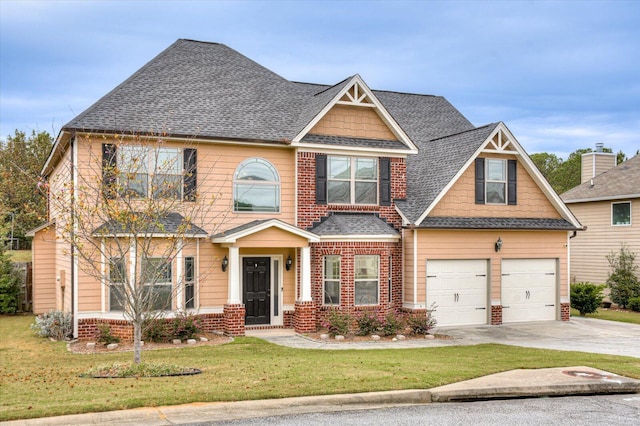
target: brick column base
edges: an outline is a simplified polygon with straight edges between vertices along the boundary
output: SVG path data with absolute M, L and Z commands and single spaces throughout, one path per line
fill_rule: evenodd
M 317 330 L 316 321 L 316 308 L 314 302 L 305 302 L 295 301 L 295 309 L 293 317 L 293 324 L 294 328 L 297 333 L 305 333 L 314 332 Z
M 569 321 L 570 319 L 570 303 L 561 303 L 561 320 L 564 321 Z
M 232 336 L 245 336 L 245 308 L 243 304 L 225 304 L 223 308 L 223 313 L 224 317 L 223 322 L 225 334 Z
M 492 305 L 491 308 L 491 325 L 501 325 L 502 323 L 502 305 Z

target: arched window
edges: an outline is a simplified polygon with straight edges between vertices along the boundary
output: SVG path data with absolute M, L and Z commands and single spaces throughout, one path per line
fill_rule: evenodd
M 237 168 L 234 175 L 234 212 L 280 212 L 280 180 L 278 172 L 272 164 L 265 160 L 260 158 L 251 158 L 242 162 Z

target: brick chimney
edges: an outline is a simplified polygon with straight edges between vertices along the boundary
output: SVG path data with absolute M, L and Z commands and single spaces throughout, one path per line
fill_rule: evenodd
M 581 183 L 588 182 L 596 176 L 611 169 L 616 166 L 617 157 L 615 153 L 611 153 L 603 152 L 604 143 L 596 143 L 596 151 L 582 154 Z

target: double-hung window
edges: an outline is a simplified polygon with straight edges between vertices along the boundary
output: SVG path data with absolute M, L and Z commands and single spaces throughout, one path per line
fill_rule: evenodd
M 377 158 L 328 156 L 327 185 L 327 199 L 328 203 L 337 204 L 366 204 L 373 205 L 378 203 L 378 179 Z
M 124 311 L 124 297 L 126 296 L 124 287 L 126 280 L 126 275 L 125 277 L 126 269 L 125 260 L 122 258 L 112 258 L 109 263 L 109 311 Z
M 621 202 L 617 203 L 612 203 L 612 220 L 611 222 L 612 226 L 624 226 L 631 225 L 631 202 Z
M 336 255 L 328 255 L 324 257 L 324 266 L 323 305 L 340 305 L 340 256 Z
M 172 262 L 167 258 L 148 258 L 142 260 L 142 274 L 144 290 L 143 295 L 146 301 L 145 305 L 151 310 L 172 310 Z
M 182 198 L 183 178 L 183 159 L 181 150 L 174 148 L 152 148 L 140 146 L 122 146 L 117 148 L 117 165 L 120 195 L 133 198 L 142 198 L 150 196 L 157 199 L 164 199 L 169 198 L 178 199 Z
M 506 190 L 507 184 L 506 161 L 498 159 L 486 159 L 486 177 L 487 175 L 486 184 L 486 199 L 488 204 L 506 204 Z
M 379 298 L 379 256 L 375 255 L 354 255 L 355 273 L 354 287 L 355 299 L 355 305 L 377 305 Z

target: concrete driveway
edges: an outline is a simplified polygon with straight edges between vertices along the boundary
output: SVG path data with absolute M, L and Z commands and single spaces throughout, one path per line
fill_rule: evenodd
M 491 326 L 442 327 L 436 328 L 436 332 L 454 337 L 463 344 L 496 343 L 526 347 L 630 356 L 640 358 L 640 325 L 576 317 L 572 317 L 570 322 L 551 321 Z
M 585 352 L 628 356 L 640 358 L 640 325 L 575 317 L 568 322 L 551 321 L 491 326 L 487 325 L 477 326 L 437 327 L 433 332 L 451 336 L 453 339 L 414 339 L 392 342 L 377 341 L 355 342 L 316 341 L 297 334 L 292 330 L 263 330 L 247 331 L 247 335 L 261 338 L 276 344 L 303 349 L 343 350 L 354 349 L 392 349 L 445 346 L 470 345 L 485 343 L 494 343 L 535 348 Z

